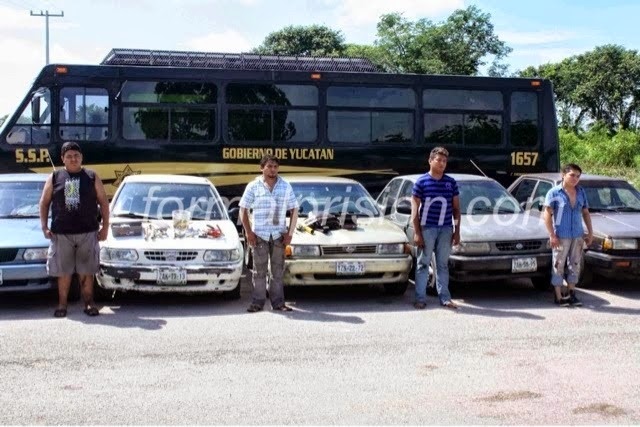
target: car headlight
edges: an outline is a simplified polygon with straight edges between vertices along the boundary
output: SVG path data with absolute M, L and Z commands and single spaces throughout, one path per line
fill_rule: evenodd
M 603 250 L 634 250 L 638 248 L 638 244 L 636 239 L 620 239 L 608 237 L 604 239 L 603 246 Z
M 320 256 L 320 247 L 312 245 L 291 245 L 292 256 L 297 257 L 315 257 Z
M 404 253 L 404 244 L 402 243 L 398 243 L 396 244 L 381 244 L 377 245 L 377 253 L 380 254 L 400 254 Z
M 100 251 L 100 259 L 106 261 L 125 261 L 130 262 L 138 260 L 138 254 L 136 250 L 132 249 L 122 249 L 106 248 L 102 247 Z
M 24 251 L 23 256 L 24 261 L 47 261 L 47 256 L 48 248 L 29 248 Z
M 490 247 L 489 243 L 485 242 L 461 242 L 452 248 L 452 253 L 457 254 L 484 254 L 490 252 Z
M 203 259 L 206 262 L 223 262 L 236 261 L 241 258 L 241 254 L 239 248 L 227 250 L 208 250 L 204 252 Z

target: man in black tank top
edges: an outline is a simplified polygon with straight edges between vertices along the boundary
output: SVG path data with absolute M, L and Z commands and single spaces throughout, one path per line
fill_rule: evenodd
M 65 142 L 61 149 L 62 162 L 65 168 L 54 171 L 45 184 L 40 203 L 40 214 L 42 229 L 45 237 L 51 240 L 48 254 L 47 267 L 50 276 L 57 277 L 59 302 L 54 314 L 55 317 L 65 317 L 67 312 L 67 300 L 73 274 L 78 274 L 84 306 L 84 312 L 91 317 L 100 314 L 93 300 L 93 285 L 94 275 L 99 271 L 99 241 L 104 241 L 108 235 L 109 215 L 109 205 L 104 187 L 96 172 L 82 167 L 82 155 L 79 145 L 74 142 Z M 98 205 L 102 219 L 101 226 L 98 220 Z M 48 224 L 48 214 L 51 207 L 51 225 Z

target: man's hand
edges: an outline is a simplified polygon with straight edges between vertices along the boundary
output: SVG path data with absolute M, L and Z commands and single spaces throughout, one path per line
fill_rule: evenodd
M 257 237 L 255 233 L 251 230 L 246 230 L 245 233 L 247 244 L 251 247 L 255 247 L 257 242 Z
M 289 233 L 285 233 L 283 236 L 283 245 L 285 245 L 285 246 L 291 243 L 292 237 Z
M 44 237 L 47 239 L 51 239 L 53 235 L 53 234 L 48 227 L 43 227 L 42 232 L 43 230 Z
M 455 246 L 459 244 L 460 242 L 460 232 L 458 229 L 453 233 L 452 238 L 452 246 Z
M 593 235 L 592 233 L 588 233 L 584 238 L 585 243 L 588 247 L 593 241 Z
M 98 240 L 100 241 L 104 241 L 107 239 L 108 233 L 108 227 L 101 227 L 98 233 Z
M 551 236 L 550 237 L 550 242 L 551 248 L 555 249 L 559 247 L 560 247 L 560 240 L 555 234 Z
M 414 235 L 414 242 L 417 247 L 423 248 L 424 246 L 424 242 L 423 237 L 421 233 L 415 232 Z

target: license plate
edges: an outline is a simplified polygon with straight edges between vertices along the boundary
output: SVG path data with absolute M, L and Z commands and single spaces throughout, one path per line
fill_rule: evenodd
M 365 271 L 364 263 L 360 262 L 337 262 L 336 267 L 336 275 L 364 275 Z
M 534 256 L 530 258 L 518 258 L 512 259 L 512 273 L 528 272 L 532 272 L 537 270 L 537 260 Z
M 187 283 L 187 274 L 186 270 L 182 269 L 162 269 L 158 271 L 158 276 L 157 280 L 158 284 L 163 285 L 183 285 Z

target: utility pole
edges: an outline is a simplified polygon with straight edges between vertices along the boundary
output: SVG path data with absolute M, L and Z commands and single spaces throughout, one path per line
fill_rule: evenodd
M 50 14 L 48 10 L 46 10 L 44 14 L 41 10 L 39 14 L 37 14 L 32 11 L 30 11 L 30 16 L 43 17 L 45 17 L 46 23 L 46 65 L 50 64 L 49 63 L 49 17 L 61 17 L 65 16 L 63 11 L 59 14 Z

